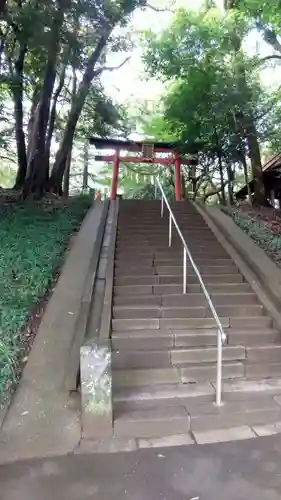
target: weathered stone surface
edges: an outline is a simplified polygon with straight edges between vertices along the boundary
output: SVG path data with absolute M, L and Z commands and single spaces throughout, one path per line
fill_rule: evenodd
M 118 295 L 114 297 L 114 306 L 140 306 L 144 307 L 151 306 L 160 306 L 162 302 L 162 297 L 159 295 L 155 295 L 151 293 L 150 295 L 132 295 Z
M 215 394 L 214 388 L 209 383 L 201 384 L 178 384 L 173 383 L 169 384 L 165 384 L 135 387 L 127 387 L 119 389 L 114 396 L 114 403 L 123 410 L 126 408 L 139 409 L 147 407 L 160 406 L 177 406 L 184 405 L 188 400 L 209 401 L 213 401 Z
M 134 387 L 147 385 L 152 384 L 162 384 L 175 383 L 180 382 L 180 377 L 177 368 L 156 368 L 154 369 L 133 369 L 114 370 L 113 377 L 113 382 L 114 386 L 119 387 Z
M 281 376 L 281 363 L 264 363 L 266 362 L 258 363 L 251 363 L 245 362 L 245 374 L 247 378 L 258 379 L 256 378 L 279 377 Z
M 281 364 L 281 345 L 263 345 L 265 346 L 249 347 L 247 349 L 247 358 L 249 361 L 258 362 L 265 362 L 263 361 L 270 363 L 280 362 Z
M 242 399 L 248 399 L 252 397 L 258 397 L 264 395 L 275 395 L 281 393 L 281 379 L 275 379 L 249 380 L 240 380 L 236 379 L 236 380 L 225 381 L 223 385 L 223 392 L 225 400 L 235 399 L 233 400 Z M 215 384 L 212 385 L 215 387 Z
M 200 365 L 199 363 L 194 366 L 187 366 L 183 368 L 179 368 L 181 376 L 182 383 L 198 382 L 207 381 L 216 381 L 216 372 L 217 374 L 216 364 L 208 363 Z M 242 362 L 230 362 L 228 363 L 224 363 L 222 367 L 222 373 L 223 379 L 241 378 L 244 377 L 244 366 Z
M 160 438 L 140 439 L 138 442 L 138 447 L 141 448 L 161 448 L 173 446 L 182 446 L 187 445 L 194 444 L 194 440 L 192 439 L 191 435 L 187 434 L 182 434 L 178 435 L 179 434 L 175 435 L 167 436 Z
M 132 351 L 128 350 L 115 352 L 112 353 L 112 363 L 113 369 L 132 368 L 156 368 L 167 367 L 171 366 L 171 359 L 170 352 L 162 349 L 157 351 L 147 350 Z
M 194 431 L 193 433 L 196 443 L 201 444 L 223 442 L 241 440 L 255 438 L 256 436 L 252 429 L 249 426 L 243 425 L 242 426 L 229 428 L 230 429 L 219 429 L 203 431 Z
M 277 434 L 281 433 L 281 421 L 279 421 L 274 423 L 261 425 L 256 425 L 252 426 L 253 431 L 259 436 L 268 436 L 273 434 Z
M 147 319 L 141 318 L 143 319 L 113 319 L 112 322 L 112 330 L 114 331 L 139 330 L 143 330 L 147 329 L 150 330 L 154 330 L 159 329 L 159 321 L 160 320 L 151 318 L 152 319 Z
M 251 328 L 270 328 L 272 325 L 272 320 L 270 317 L 266 316 L 260 316 L 256 317 L 231 317 L 230 320 L 230 326 L 234 328 L 250 329 Z
M 112 331 L 112 345 L 113 349 L 118 350 L 140 350 L 144 349 L 148 350 L 153 349 L 166 349 L 174 345 L 174 341 L 172 332 L 168 330 L 138 330 Z
M 212 328 L 216 328 L 216 321 L 212 318 L 179 318 L 175 317 L 175 318 L 160 319 L 160 329 L 164 329 L 179 330 L 195 328 L 203 329 Z M 223 327 L 228 328 L 229 326 L 229 318 L 220 318 Z
M 99 440 L 100 439 L 82 439 L 78 447 L 73 453 L 80 455 L 97 453 L 101 453 L 105 454 L 112 453 L 131 452 L 136 450 L 138 446 L 136 440 L 132 439 L 119 439 L 115 436 L 112 436 L 111 438 Z
M 148 295 L 153 293 L 153 286 L 151 285 L 124 285 L 122 286 L 115 286 L 114 289 L 114 294 L 115 298 L 121 296 L 144 295 Z
M 87 438 L 94 437 L 106 437 L 112 434 L 112 387 L 111 364 L 111 350 L 108 344 L 101 346 L 92 341 L 90 345 L 81 347 L 80 364 L 81 386 L 82 410 L 82 430 L 83 436 Z
M 177 350 L 173 349 L 171 351 L 171 360 L 174 365 L 193 363 L 197 363 L 212 362 L 216 361 L 217 357 L 217 349 L 208 347 L 200 347 L 202 348 L 182 349 Z M 241 346 L 228 346 L 223 348 L 223 360 L 240 360 L 245 359 L 245 348 Z
M 117 417 L 115 421 L 115 435 L 122 437 L 131 437 L 142 438 L 159 437 L 176 434 L 175 432 L 184 434 L 189 432 L 190 422 L 189 416 L 185 409 L 180 407 L 167 407 L 165 408 L 161 408 L 131 411 Z
M 243 425 L 251 425 L 260 424 L 266 422 L 274 422 L 281 419 L 281 409 L 277 403 L 271 397 L 261 397 L 247 400 L 234 401 L 230 401 L 219 407 L 207 402 L 195 404 L 190 403 L 187 407 L 189 413 L 191 417 L 191 427 L 192 431 L 225 428 Z

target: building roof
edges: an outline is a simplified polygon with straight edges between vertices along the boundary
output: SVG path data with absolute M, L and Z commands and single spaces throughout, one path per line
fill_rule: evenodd
M 263 166 L 262 168 L 263 172 L 265 172 L 269 170 L 272 170 L 281 166 L 281 153 L 278 153 L 267 161 Z
M 278 153 L 272 157 L 264 164 L 262 168 L 263 174 L 266 178 L 268 174 L 272 173 L 272 175 L 274 175 L 272 171 L 276 169 L 281 167 L 281 153 Z M 238 191 L 235 195 L 237 199 L 244 198 L 248 193 L 247 187 L 246 185 Z M 254 180 L 250 181 L 249 185 L 252 191 L 253 191 L 254 185 L 253 181 Z

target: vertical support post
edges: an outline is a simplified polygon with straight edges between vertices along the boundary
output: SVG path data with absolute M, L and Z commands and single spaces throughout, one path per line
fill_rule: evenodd
M 221 407 L 222 403 L 222 339 L 220 330 L 218 328 L 217 333 L 217 366 L 216 387 L 216 405 Z
M 176 201 L 181 201 L 181 158 L 179 154 L 179 153 L 176 152 L 175 155 L 175 162 L 174 160 L 175 168 L 175 195 Z
M 163 217 L 164 213 L 164 200 L 162 195 L 161 200 L 161 217 Z
M 186 249 L 187 248 L 183 247 L 183 294 L 186 294 L 187 288 L 187 254 Z
M 112 184 L 111 189 L 111 195 L 110 199 L 112 200 L 116 200 L 118 184 L 119 166 L 119 161 L 120 151 L 116 149 L 113 164 Z
M 275 208 L 275 191 L 273 188 L 270 192 L 270 202 L 273 208 Z
M 172 245 L 172 218 L 170 212 L 169 214 L 169 247 L 173 246 Z

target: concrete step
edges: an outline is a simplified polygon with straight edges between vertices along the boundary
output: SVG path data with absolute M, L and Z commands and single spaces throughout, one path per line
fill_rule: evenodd
M 112 348 L 115 350 L 128 350 L 135 351 L 144 349 L 151 350 L 156 349 L 158 350 L 167 349 L 174 346 L 174 336 L 171 331 L 167 330 L 142 330 L 112 331 Z
M 188 364 L 179 368 L 180 375 L 180 379 L 183 384 L 197 383 L 208 382 L 215 382 L 216 380 L 217 368 L 216 363 L 213 363 L 209 363 L 199 364 Z M 222 380 L 241 378 L 245 378 L 245 372 L 244 363 L 241 361 L 224 361 L 222 368 Z
M 155 368 L 133 369 L 118 369 L 113 370 L 113 391 L 117 390 L 120 387 L 135 387 L 147 385 L 168 384 L 172 383 L 176 384 L 182 382 L 180 373 L 178 369 L 174 367 L 170 366 L 170 367 Z
M 281 362 L 271 362 L 268 360 L 267 362 L 261 361 L 254 362 L 248 361 L 245 362 L 245 376 L 249 379 L 265 378 L 280 377 L 281 375 Z
M 195 400 L 199 402 L 208 401 L 214 401 L 215 397 L 215 388 L 209 383 L 203 384 L 163 384 L 156 386 L 127 387 L 121 388 L 113 395 L 114 409 L 120 414 L 126 411 L 159 407 L 178 406 L 183 406 L 191 400 Z
M 112 332 L 112 345 L 114 350 L 125 350 L 129 351 L 148 350 L 158 350 L 167 349 L 173 347 L 192 347 L 213 346 L 217 346 L 217 332 L 215 328 L 211 329 L 183 330 L 133 330 Z M 270 344 L 280 345 L 281 337 L 279 330 L 269 329 L 252 329 L 247 330 L 229 329 L 225 328 L 225 332 L 227 335 L 229 345 L 243 345 L 247 346 L 256 345 L 258 346 Z
M 168 350 L 161 349 L 163 350 L 131 350 L 112 351 L 112 366 L 113 370 L 126 369 L 130 369 L 157 368 L 167 368 L 172 367 L 171 356 L 171 352 Z
M 177 266 L 182 265 L 183 258 L 181 254 L 173 258 L 160 258 L 156 259 L 153 254 L 152 250 L 149 255 L 145 256 L 143 259 L 139 259 L 138 264 L 142 267 L 151 267 L 152 265 L 159 266 Z M 218 259 L 202 258 L 196 259 L 195 257 L 195 261 L 198 267 L 203 266 L 210 266 L 214 267 L 221 266 L 233 265 L 233 262 L 229 259 Z M 115 261 L 115 269 L 126 265 L 130 268 L 134 268 L 136 265 L 135 257 L 131 256 L 130 258 L 128 257 L 125 259 L 118 257 Z
M 188 433 L 190 426 L 190 418 L 184 407 L 167 407 L 165 408 L 156 408 L 141 410 L 131 411 L 117 415 L 114 421 L 114 433 L 116 437 L 123 438 L 130 438 L 128 437 L 141 438 L 158 437 L 171 435 L 175 434 L 175 429 L 179 435 Z
M 212 316 L 209 307 L 203 306 L 168 307 L 156 305 L 136 305 L 133 304 L 129 305 L 115 305 L 113 308 L 113 319 L 130 319 L 137 318 L 135 319 L 148 318 L 177 318 L 175 319 L 184 318 L 203 318 Z M 242 305 L 231 306 L 225 305 L 216 305 L 216 311 L 219 317 L 247 317 L 247 316 L 251 317 L 262 316 L 264 313 L 264 309 L 262 305 L 256 304 L 249 304 L 244 306 Z
M 183 250 L 182 244 L 180 240 L 174 243 L 169 252 L 168 242 L 155 243 L 153 242 L 141 240 L 136 242 L 133 238 L 131 242 L 118 242 L 116 248 L 119 255 L 123 252 L 124 255 L 136 253 L 144 254 L 143 250 L 140 250 L 140 246 L 143 245 L 149 250 L 153 249 L 156 255 L 158 254 L 167 256 L 172 255 L 182 254 Z M 195 242 L 189 244 L 189 249 L 191 253 L 195 255 L 202 254 L 207 257 L 208 255 L 220 257 L 223 252 L 222 247 L 218 244 L 213 243 L 199 244 Z
M 212 318 L 191 318 L 193 319 L 185 318 L 180 319 L 176 318 L 163 319 L 147 318 L 141 319 L 112 319 L 112 331 L 141 330 L 156 330 L 160 329 L 175 330 L 190 329 L 199 328 L 201 329 L 214 328 L 217 326 L 215 320 Z M 223 327 L 228 328 L 230 325 L 230 318 L 221 318 L 221 322 Z M 256 324 L 253 325 L 256 327 Z
M 143 306 L 146 305 L 154 305 L 171 307 L 180 306 L 178 307 L 207 306 L 207 301 L 205 295 L 201 293 L 194 294 L 190 293 L 186 294 L 162 295 L 150 294 L 144 295 L 118 295 L 114 296 L 114 306 L 139 305 Z M 245 305 L 247 304 L 252 305 L 257 303 L 258 299 L 254 293 L 239 293 L 235 294 L 211 294 L 211 298 L 214 305 Z
M 175 366 L 151 368 L 126 368 L 113 370 L 113 384 L 114 388 L 127 387 L 133 387 L 163 384 L 187 384 L 211 382 L 216 382 L 216 363 L 207 362 L 202 364 L 198 363 L 190 363 L 176 367 Z M 223 361 L 222 376 L 224 380 L 230 379 L 241 378 L 245 378 L 245 371 L 243 361 L 231 361 Z
M 215 406 L 212 402 L 199 402 L 197 403 L 192 401 L 187 403 L 186 409 L 191 419 L 191 432 L 213 429 L 228 428 L 241 425 L 256 425 L 264 423 L 279 421 L 281 414 L 281 408 L 277 402 L 271 397 L 262 396 L 258 398 L 246 400 L 234 401 L 230 401 L 219 407 Z
M 191 348 L 171 349 L 171 361 L 172 365 L 177 366 L 187 365 L 191 363 L 207 363 L 216 362 L 217 358 L 217 347 L 202 347 L 198 348 Z M 244 360 L 246 356 L 245 346 L 224 346 L 222 355 L 224 361 L 240 360 Z
M 195 331 L 189 330 L 176 330 L 172 331 L 166 330 L 136 330 L 120 332 L 112 332 L 112 344 L 114 350 L 128 350 L 132 351 L 137 350 L 166 349 L 170 347 L 188 347 L 217 346 L 217 334 L 216 329 L 200 329 Z M 234 345 L 257 346 L 266 345 L 270 346 L 279 345 L 281 338 L 279 330 L 270 329 L 257 329 L 247 330 L 227 329 L 226 327 L 225 332 L 227 335 L 229 345 Z
M 115 276 L 117 277 L 126 275 L 139 276 L 160 275 L 158 276 L 174 275 L 178 275 L 182 276 L 183 272 L 183 265 L 175 266 L 156 266 L 152 264 L 148 267 L 142 267 L 139 262 L 139 266 L 137 263 L 133 266 L 129 266 L 129 265 L 117 267 L 115 269 Z M 199 270 L 202 276 L 207 275 L 227 275 L 236 274 L 239 272 L 235 265 L 229 265 L 227 266 L 200 266 Z M 187 275 L 194 275 L 194 270 L 192 266 L 187 266 Z
M 118 286 L 129 285 L 146 285 L 169 284 L 182 284 L 183 277 L 182 273 L 178 275 L 167 275 L 163 276 L 153 275 L 142 276 L 132 275 L 124 275 L 115 277 L 114 284 Z M 232 274 L 222 275 L 203 275 L 204 282 L 206 286 L 221 283 L 228 284 L 239 283 L 243 283 L 243 276 L 237 273 Z M 188 275 L 186 280 L 187 286 L 193 284 L 198 284 L 198 279 L 195 274 L 193 275 Z
M 156 330 L 161 329 L 175 330 L 216 328 L 216 321 L 212 318 L 164 318 L 160 319 L 150 318 L 143 318 L 139 319 L 112 319 L 112 331 L 141 330 Z M 223 328 L 233 327 L 235 329 L 252 329 L 271 328 L 272 324 L 272 319 L 267 316 L 258 316 L 256 317 L 220 318 Z
M 126 285 L 114 286 L 114 297 L 121 296 L 121 295 L 130 296 L 134 295 L 136 296 L 153 294 L 166 296 L 169 295 L 180 295 L 184 297 L 182 293 L 182 284 L 160 284 L 155 285 Z M 209 284 L 208 289 L 209 293 L 215 293 L 223 295 L 234 294 L 245 294 L 252 293 L 252 289 L 248 283 L 242 282 L 244 283 L 220 284 Z M 187 288 L 187 296 L 200 293 L 201 288 L 199 284 L 189 284 Z
M 191 347 L 187 348 L 174 348 L 170 350 L 142 350 L 132 351 L 128 350 L 116 351 L 112 353 L 112 363 L 113 369 L 157 368 L 186 365 L 192 363 L 206 363 L 215 362 L 217 358 L 217 351 L 216 347 L 202 347 L 194 348 Z M 223 348 L 223 360 L 227 361 L 236 360 L 244 360 L 246 356 L 245 346 L 227 346 Z
M 194 383 L 192 384 L 164 384 L 151 386 L 129 387 L 118 388 L 113 395 L 114 409 L 119 413 L 134 410 L 151 408 L 155 407 L 180 406 L 186 406 L 191 403 L 196 403 L 209 402 L 214 403 L 215 399 L 215 384 L 208 383 L 200 384 Z M 281 379 L 265 379 L 249 381 L 249 380 L 237 379 L 223 382 L 223 400 L 226 406 L 231 401 L 238 402 L 242 400 L 250 400 L 280 396 L 281 392 Z
M 253 426 L 280 420 L 281 414 L 281 408 L 277 402 L 271 397 L 262 397 L 245 401 L 233 401 L 219 407 L 215 406 L 211 401 L 200 402 L 196 403 L 190 399 L 185 405 L 152 407 L 138 410 L 131 409 L 117 411 L 114 423 L 114 432 L 116 437 L 128 438 L 132 437 L 137 438 L 149 438 L 166 436 L 176 434 L 186 434 L 190 431 L 195 433 L 195 439 L 197 432 L 215 429 L 225 429 L 243 425 Z

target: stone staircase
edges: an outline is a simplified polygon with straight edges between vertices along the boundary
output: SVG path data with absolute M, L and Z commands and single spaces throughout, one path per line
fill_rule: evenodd
M 210 429 L 225 428 L 246 425 L 255 426 L 281 420 L 279 399 L 281 392 L 281 354 L 280 332 L 273 327 L 273 323 L 249 285 L 192 204 L 185 202 L 171 204 L 176 219 L 202 275 L 217 312 L 228 335 L 228 343 L 223 349 L 224 405 L 219 408 L 214 405 L 216 372 L 216 325 L 192 267 L 188 263 L 187 282 L 187 295 L 183 294 L 182 245 L 174 227 L 172 247 L 168 248 L 168 213 L 161 218 L 159 201 L 124 201 L 120 204 L 115 260 L 112 327 L 112 344 L 114 431 L 117 438 L 148 438 L 201 432 Z

